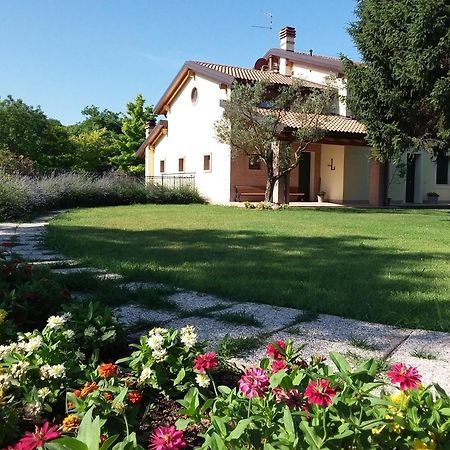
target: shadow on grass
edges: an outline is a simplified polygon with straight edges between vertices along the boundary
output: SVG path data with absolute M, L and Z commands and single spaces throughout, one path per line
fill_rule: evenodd
M 51 228 L 47 242 L 68 256 L 80 259 L 82 263 L 119 272 L 134 280 L 154 280 L 185 288 L 237 299 L 268 303 L 395 325 L 450 331 L 450 293 L 448 273 L 443 269 L 448 261 L 448 254 L 404 251 L 379 245 L 379 238 L 359 235 L 347 236 L 303 237 L 275 236 L 252 231 L 154 229 L 150 231 L 135 231 L 88 227 L 63 226 Z

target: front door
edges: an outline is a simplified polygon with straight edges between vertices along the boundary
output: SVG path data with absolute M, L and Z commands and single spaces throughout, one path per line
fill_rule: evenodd
M 311 152 L 303 152 L 301 155 L 299 165 L 299 192 L 306 194 L 301 198 L 305 201 L 310 201 L 310 180 L 311 158 Z
M 412 154 L 407 156 L 407 162 L 406 185 L 406 197 L 405 199 L 406 203 L 414 203 L 414 195 L 416 166 L 417 155 Z

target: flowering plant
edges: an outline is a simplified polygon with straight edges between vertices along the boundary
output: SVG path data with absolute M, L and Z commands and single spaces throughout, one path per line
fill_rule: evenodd
M 178 395 L 193 385 L 196 374 L 193 368 L 195 359 L 204 348 L 206 344 L 197 342 L 197 334 L 194 327 L 186 326 L 180 330 L 157 328 L 150 330 L 147 336 L 141 336 L 139 344 L 130 345 L 137 349 L 129 357 L 121 359 L 118 363 L 125 362 L 137 378 L 141 386 L 150 386 L 161 391 L 166 395 Z

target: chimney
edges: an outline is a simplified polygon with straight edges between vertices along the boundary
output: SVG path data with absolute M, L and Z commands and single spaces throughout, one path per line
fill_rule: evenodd
M 279 32 L 280 42 L 280 48 L 287 51 L 294 51 L 296 32 L 295 28 L 293 27 L 286 26 Z
M 156 120 L 155 118 L 146 122 L 145 127 L 145 137 L 147 138 L 155 127 L 156 125 Z

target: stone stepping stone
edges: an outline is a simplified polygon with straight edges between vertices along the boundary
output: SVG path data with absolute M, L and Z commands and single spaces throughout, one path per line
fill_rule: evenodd
M 123 278 L 123 276 L 119 274 L 115 273 L 106 273 L 102 274 L 103 273 L 96 275 L 96 279 L 97 278 L 102 281 L 107 281 L 122 280 Z
M 198 310 L 204 308 L 222 307 L 223 306 L 228 307 L 236 304 L 225 300 L 211 295 L 194 292 L 190 292 L 182 291 L 183 292 L 178 292 L 169 296 L 169 299 L 177 304 L 180 310 L 186 312 Z
M 63 265 L 68 266 L 74 266 L 79 263 L 75 260 L 71 260 L 67 259 L 67 260 L 62 259 L 60 260 L 56 260 L 36 261 L 32 262 L 32 265 L 38 265 L 53 266 L 51 265 L 59 266 Z
M 400 361 L 413 357 L 416 355 L 429 355 L 429 357 L 434 357 L 434 364 L 439 365 L 438 361 L 446 362 L 450 364 L 450 334 L 441 332 L 424 330 L 414 330 L 410 335 L 395 351 L 391 358 L 391 359 L 396 358 Z M 417 357 L 414 359 L 422 359 L 424 358 Z
M 123 283 L 118 286 L 121 288 L 132 292 L 134 291 L 142 289 L 171 289 L 173 288 L 169 288 L 167 285 L 161 283 L 149 282 L 130 282 L 128 283 Z
M 390 352 L 410 335 L 411 330 L 397 328 L 393 326 L 366 322 L 329 315 L 319 315 L 318 319 L 310 322 L 303 322 L 293 325 L 295 329 L 299 330 L 312 341 L 316 339 L 321 339 L 329 341 L 336 341 L 350 343 L 357 340 L 362 341 L 387 355 Z
M 164 325 L 167 327 L 172 327 L 176 329 L 179 329 L 187 325 L 191 325 L 195 326 L 200 341 L 201 340 L 208 340 L 208 348 L 215 348 L 219 343 L 227 334 L 231 337 L 242 337 L 259 336 L 261 333 L 261 329 L 254 327 L 229 324 L 224 323 L 211 318 L 199 317 L 193 316 L 191 317 L 175 319 Z
M 126 326 L 132 326 L 141 320 L 146 320 L 154 322 L 163 323 L 167 322 L 177 317 L 175 313 L 166 312 L 151 310 L 139 306 L 133 305 L 127 305 L 119 307 L 113 309 L 114 314 L 119 322 Z
M 265 304 L 247 303 L 238 303 L 240 304 L 235 304 L 225 311 L 227 313 L 233 313 L 251 315 L 263 325 L 262 330 L 265 332 L 271 332 L 285 328 L 292 324 L 294 320 L 302 311 L 296 309 L 280 307 Z M 214 316 L 220 316 L 223 312 L 221 311 L 211 313 Z
M 103 273 L 107 273 L 103 270 L 89 267 L 71 267 L 67 268 L 62 268 L 52 269 L 52 273 L 66 275 L 70 274 L 89 273 L 98 274 Z

